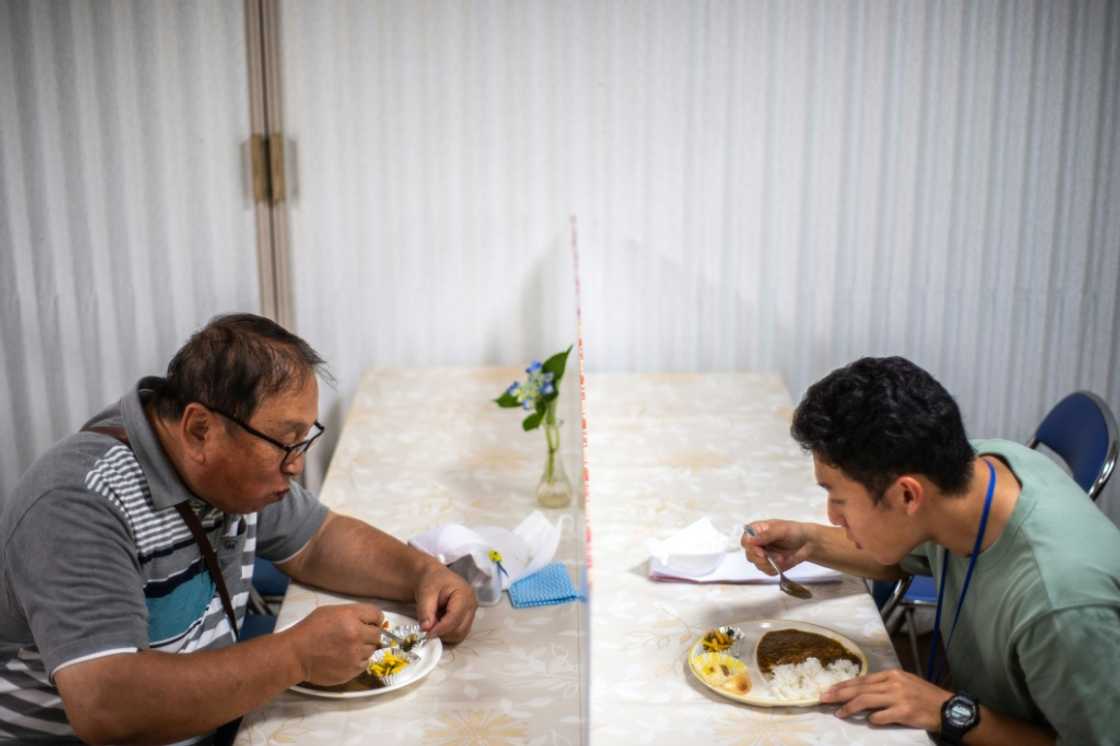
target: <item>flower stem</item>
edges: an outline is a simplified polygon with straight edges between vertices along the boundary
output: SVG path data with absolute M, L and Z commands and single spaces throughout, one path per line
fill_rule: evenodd
M 545 477 L 546 481 L 550 483 L 554 481 L 555 457 L 559 447 L 559 428 L 555 414 L 556 398 L 547 404 L 544 422 L 544 428 L 548 452 Z

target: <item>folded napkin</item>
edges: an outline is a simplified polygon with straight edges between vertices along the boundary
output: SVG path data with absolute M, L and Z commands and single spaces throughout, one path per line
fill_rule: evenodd
M 566 567 L 560 563 L 552 563 L 537 572 L 510 585 L 509 592 L 511 603 L 516 608 L 534 607 L 561 604 L 581 599 L 571 581 Z
M 721 562 L 725 553 L 733 549 L 732 537 L 717 530 L 708 517 L 704 517 L 668 538 L 660 540 L 652 539 L 645 542 L 651 558 L 656 560 L 660 564 L 691 576 L 705 575 L 715 569 Z
M 459 524 L 446 524 L 432 529 L 410 539 L 409 544 L 435 557 L 444 564 L 452 564 L 469 554 L 473 559 L 474 565 L 485 573 L 499 572 L 489 553 L 496 551 L 501 555 L 502 579 L 502 589 L 508 589 L 510 584 L 539 570 L 554 558 L 567 516 L 562 516 L 556 524 L 551 523 L 540 511 L 534 511 L 513 530 L 492 526 L 467 527 Z
M 655 557 L 650 558 L 648 575 L 651 579 L 661 581 L 682 581 L 698 583 L 725 583 L 778 584 L 779 577 L 767 575 L 746 560 L 744 552 L 740 551 L 725 553 L 717 565 L 709 572 L 697 575 L 689 573 L 662 563 Z M 784 574 L 792 580 L 805 584 L 813 584 L 839 582 L 842 577 L 841 573 L 813 563 L 802 562 Z
M 779 583 L 779 577 L 767 575 L 748 562 L 742 549 L 730 549 L 734 545 L 738 545 L 740 531 L 726 534 L 716 529 L 709 518 L 704 517 L 667 539 L 646 541 L 650 554 L 648 574 L 652 580 L 681 580 L 698 583 Z M 817 583 L 838 582 L 842 578 L 840 573 L 813 563 L 801 563 L 785 573 L 793 580 L 803 583 Z

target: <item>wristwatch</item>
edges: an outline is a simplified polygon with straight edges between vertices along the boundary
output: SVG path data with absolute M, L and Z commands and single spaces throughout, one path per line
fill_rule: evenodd
M 964 691 L 960 691 L 955 694 L 942 705 L 940 739 L 942 743 L 956 745 L 961 743 L 966 733 L 978 725 L 980 721 L 980 704 L 978 700 Z

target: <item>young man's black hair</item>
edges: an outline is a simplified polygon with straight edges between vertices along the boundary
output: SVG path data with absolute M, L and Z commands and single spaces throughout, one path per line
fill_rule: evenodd
M 902 357 L 873 358 L 865 357 L 834 371 L 810 387 L 795 412 L 790 433 L 799 444 L 867 488 L 877 503 L 885 490 L 900 474 L 924 474 L 947 494 L 958 494 L 967 487 L 973 455 L 956 401 L 929 373 Z

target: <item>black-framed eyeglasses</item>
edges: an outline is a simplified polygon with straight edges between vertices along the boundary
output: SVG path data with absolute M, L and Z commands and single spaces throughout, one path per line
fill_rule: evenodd
M 257 430 L 238 418 L 222 410 L 203 403 L 207 408 L 233 422 L 250 434 L 259 438 L 282 450 L 285 454 L 280 463 L 280 468 L 282 469 L 300 456 L 304 455 L 319 437 L 325 432 L 325 428 L 319 421 L 315 420 L 312 426 L 317 429 L 311 436 L 300 442 L 290 445 L 285 444 Z

